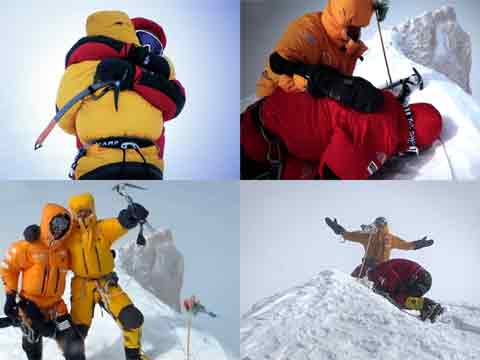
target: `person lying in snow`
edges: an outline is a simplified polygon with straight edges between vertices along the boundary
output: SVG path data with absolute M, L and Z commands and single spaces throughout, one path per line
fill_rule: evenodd
M 81 91 L 95 82 L 114 80 L 120 81 L 120 94 L 117 99 L 114 91 L 108 91 L 103 97 L 100 90 L 96 95 L 74 105 L 59 121 L 59 126 L 67 133 L 76 136 L 79 153 L 73 164 L 71 177 L 77 179 L 162 179 L 164 167 L 163 157 L 164 137 L 164 122 L 173 119 L 182 111 L 185 101 L 185 90 L 175 78 L 175 73 L 172 62 L 162 54 L 166 43 L 166 38 L 162 28 L 151 20 L 140 18 L 130 19 L 127 14 L 119 11 L 100 11 L 90 15 L 87 20 L 87 36 L 78 41 L 67 54 L 65 71 L 58 90 L 56 105 L 60 108 Z
M 373 290 L 381 295 L 386 297 L 400 308 L 410 310 L 418 310 L 422 321 L 429 320 L 433 323 L 444 311 L 443 307 L 438 303 L 424 296 L 430 290 L 432 283 L 432 278 L 430 273 L 416 262 L 404 259 L 393 259 L 381 263 L 372 270 L 368 272 L 368 279 L 373 282 Z
M 377 113 L 362 113 L 346 107 L 334 100 L 327 97 L 317 99 L 306 93 L 288 93 L 279 88 L 272 94 L 249 107 L 241 116 L 241 179 L 367 179 L 381 169 L 387 160 L 395 156 L 413 152 L 417 153 L 430 147 L 440 135 L 442 128 L 442 117 L 434 106 L 424 103 L 402 105 L 390 91 L 382 91 L 383 104 Z
M 307 90 L 312 96 L 317 97 L 325 95 L 337 100 L 347 107 L 366 112 L 376 112 L 382 104 L 383 99 L 381 92 L 366 80 L 358 77 L 351 77 L 357 61 L 368 48 L 360 39 L 361 35 L 361 29 L 369 25 L 373 13 L 378 9 L 381 22 L 386 16 L 387 8 L 381 6 L 379 1 L 373 0 L 329 0 L 323 12 L 307 13 L 292 22 L 281 37 L 266 63 L 265 69 L 257 83 L 256 93 L 258 97 L 266 97 L 271 95 L 279 88 L 288 93 L 295 93 Z
M 46 204 L 42 213 L 41 226 L 34 225 L 27 227 L 24 233 L 25 239 L 15 242 L 8 250 L 5 258 L 1 264 L 1 275 L 6 292 L 5 314 L 11 319 L 13 325 L 20 325 L 23 333 L 22 342 L 22 348 L 29 360 L 42 360 L 43 337 L 52 338 L 57 342 L 66 360 L 85 360 L 83 339 L 75 329 L 66 305 L 62 298 L 66 284 L 66 275 L 72 266 L 67 248 L 65 243 L 71 233 L 73 226 L 73 222 L 69 213 L 65 208 L 55 204 Z M 21 289 L 19 280 L 22 274 Z
M 362 244 L 365 250 L 365 254 L 361 264 L 357 266 L 351 275 L 360 278 L 364 277 L 368 271 L 373 269 L 379 264 L 389 260 L 392 249 L 411 250 L 416 250 L 433 245 L 434 241 L 425 237 L 419 240 L 408 242 L 395 235 L 390 232 L 387 221 L 384 217 L 379 217 L 369 226 L 362 225 L 362 231 L 355 231 L 351 232 L 346 230 L 345 228 L 338 224 L 337 219 L 333 220 L 327 217 L 325 220 L 327 225 L 333 230 L 335 234 L 340 235 L 346 240 Z

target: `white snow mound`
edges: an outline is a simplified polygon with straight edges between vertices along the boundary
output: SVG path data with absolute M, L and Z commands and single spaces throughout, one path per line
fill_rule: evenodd
M 412 75 L 414 66 L 423 76 L 426 88 L 422 91 L 415 90 L 410 98 L 410 103 L 426 102 L 434 105 L 442 115 L 444 123 L 441 139 L 445 145 L 440 140 L 436 142 L 433 147 L 419 156 L 388 163 L 374 178 L 381 179 L 420 180 L 472 180 L 480 177 L 480 108 L 471 95 L 466 92 L 470 90 L 469 80 L 470 74 L 470 38 L 460 27 L 456 21 L 455 13 L 453 7 L 445 7 L 431 13 L 427 13 L 396 27 L 392 30 L 384 29 L 383 34 L 387 56 L 393 81 Z M 354 75 L 364 77 L 380 88 L 386 86 L 388 78 L 378 32 L 371 40 L 365 42 L 369 49 L 363 62 L 358 62 Z M 257 98 L 252 95 L 241 100 L 242 111 Z
M 425 323 L 399 310 L 385 299 L 370 290 L 348 275 L 337 271 L 323 271 L 309 282 L 263 300 L 252 307 L 241 319 L 241 360 L 274 359 L 303 360 L 307 359 L 338 360 L 397 360 L 411 359 L 422 360 L 472 360 L 480 358 L 480 308 L 466 305 L 452 304 L 445 304 L 447 310 L 435 324 Z
M 152 360 L 186 360 L 186 351 L 187 331 L 185 318 L 160 301 L 152 294 L 140 286 L 135 279 L 129 276 L 121 269 L 117 267 L 117 272 L 120 278 L 120 284 L 144 315 L 145 319 L 143 334 L 143 349 Z M 86 342 L 86 355 L 88 360 L 120 360 L 125 358 L 121 332 L 112 318 L 97 306 L 95 310 L 95 317 Z M 234 358 L 226 352 L 214 337 L 195 327 L 195 320 L 191 338 L 191 360 L 229 360 Z M 1 330 L 0 343 L 0 359 L 24 360 L 25 356 L 21 348 L 21 333 L 19 329 L 10 328 Z M 43 358 L 51 360 L 63 360 L 63 356 L 53 340 L 44 338 L 44 351 Z M 68 305 L 70 294 L 66 293 L 64 298 Z

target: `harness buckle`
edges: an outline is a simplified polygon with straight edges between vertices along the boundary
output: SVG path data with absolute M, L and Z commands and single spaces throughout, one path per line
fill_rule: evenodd
M 133 142 L 123 142 L 120 146 L 121 149 L 123 150 L 127 150 L 131 148 L 132 149 L 138 149 L 140 148 L 138 144 Z

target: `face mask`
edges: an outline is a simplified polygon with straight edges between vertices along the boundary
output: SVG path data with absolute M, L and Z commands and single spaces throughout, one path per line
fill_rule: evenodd
M 162 44 L 160 40 L 153 34 L 145 30 L 137 30 L 136 33 L 139 40 L 143 47 L 144 47 L 148 48 L 150 53 L 157 56 L 162 56 L 163 54 L 164 49 Z
M 63 237 L 67 232 L 70 226 L 70 217 L 66 214 L 60 214 L 62 215 L 57 215 L 51 220 L 49 225 L 50 227 L 50 231 L 55 241 Z

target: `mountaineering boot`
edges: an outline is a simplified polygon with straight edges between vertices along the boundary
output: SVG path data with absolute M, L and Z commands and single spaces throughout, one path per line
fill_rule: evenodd
M 428 298 L 424 298 L 424 301 L 422 309 L 420 311 L 420 317 L 422 321 L 429 319 L 432 323 L 436 321 L 439 316 L 444 312 L 444 309 L 440 304 L 433 301 Z
M 145 354 L 140 350 L 142 349 L 137 349 L 125 348 L 126 360 L 150 360 L 150 358 Z

